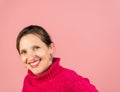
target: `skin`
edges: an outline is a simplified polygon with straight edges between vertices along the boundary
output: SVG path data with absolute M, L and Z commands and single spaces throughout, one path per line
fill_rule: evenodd
M 19 48 L 20 52 L 20 56 L 22 60 L 24 65 L 35 75 L 39 75 L 47 71 L 50 66 L 51 66 L 52 62 L 50 54 L 52 54 L 54 50 L 54 46 L 52 42 L 49 47 L 40 39 L 40 36 L 33 34 L 29 34 L 24 36 L 23 36 L 20 41 L 20 45 Z

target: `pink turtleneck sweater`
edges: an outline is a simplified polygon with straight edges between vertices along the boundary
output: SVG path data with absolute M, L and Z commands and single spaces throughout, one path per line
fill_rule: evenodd
M 61 66 L 59 64 L 60 59 L 58 58 L 54 58 L 53 64 L 51 66 L 48 70 L 48 71 L 43 74 L 42 74 L 38 76 L 37 76 L 33 74 L 32 73 L 32 72 L 28 70 L 28 74 L 25 78 L 24 81 L 24 85 L 22 91 L 23 92 L 98 92 L 95 87 L 91 84 L 90 83 L 88 79 L 84 78 L 81 76 L 76 74 L 74 71 L 64 68 Z

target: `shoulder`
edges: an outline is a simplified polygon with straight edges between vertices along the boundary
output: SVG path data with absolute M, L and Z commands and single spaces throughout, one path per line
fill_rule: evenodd
M 63 68 L 62 70 L 62 74 L 63 76 L 68 78 L 69 80 L 69 78 L 72 79 L 79 77 L 82 77 L 79 75 L 73 70 L 67 68 Z
M 84 78 L 76 73 L 75 71 L 67 68 L 63 68 L 59 76 L 60 78 L 61 79 L 62 79 L 67 82 L 71 84 L 72 83 L 78 83 L 80 81 L 84 80 Z
M 74 92 L 82 91 L 85 92 L 83 91 L 88 92 L 98 92 L 93 84 L 91 84 L 88 78 L 84 78 L 84 77 L 78 74 L 74 71 L 69 69 L 63 68 L 63 71 L 65 72 L 62 73 L 65 79 L 67 80 L 71 87 L 73 91 Z

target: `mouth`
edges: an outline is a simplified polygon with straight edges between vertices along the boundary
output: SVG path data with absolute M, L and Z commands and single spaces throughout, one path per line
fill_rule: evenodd
M 33 68 L 34 68 L 38 67 L 41 61 L 41 58 L 40 60 L 36 60 L 32 62 L 30 62 L 30 66 Z

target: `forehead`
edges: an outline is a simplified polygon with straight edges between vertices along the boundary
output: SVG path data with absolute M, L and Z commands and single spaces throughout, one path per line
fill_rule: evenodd
M 28 34 L 24 36 L 23 36 L 20 41 L 20 45 L 19 43 L 20 47 L 20 49 L 26 47 L 33 45 L 38 45 L 43 44 L 42 39 L 41 41 L 40 36 L 33 34 Z
M 23 36 L 20 41 L 20 43 L 24 42 L 25 41 L 41 41 L 40 36 L 39 36 L 35 34 L 28 34 L 24 36 Z

